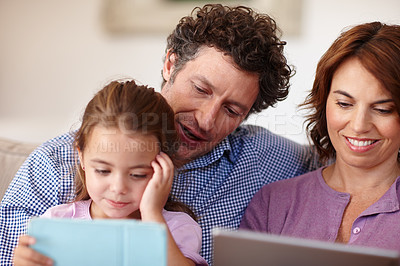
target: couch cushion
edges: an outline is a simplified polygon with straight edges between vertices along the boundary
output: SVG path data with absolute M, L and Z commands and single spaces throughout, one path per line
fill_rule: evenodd
M 36 144 L 20 142 L 3 138 L 0 138 L 0 199 L 2 199 L 5 192 L 14 176 L 22 164 L 29 155 L 37 146 Z

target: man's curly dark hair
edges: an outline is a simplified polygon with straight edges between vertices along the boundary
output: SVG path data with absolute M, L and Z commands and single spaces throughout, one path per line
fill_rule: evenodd
M 194 8 L 190 16 L 183 17 L 172 33 L 168 37 L 167 41 L 166 54 L 176 54 L 175 69 L 171 76 L 172 80 L 187 62 L 196 58 L 198 50 L 203 46 L 213 47 L 227 55 L 231 56 L 239 68 L 245 71 L 258 74 L 260 91 L 258 97 L 250 110 L 249 114 L 259 112 L 286 98 L 289 91 L 289 79 L 295 71 L 288 65 L 283 52 L 283 46 L 287 43 L 282 41 L 278 37 L 281 33 L 274 20 L 267 15 L 257 13 L 250 8 L 242 6 L 230 7 L 217 4 L 208 4 L 201 8 L 199 7 Z

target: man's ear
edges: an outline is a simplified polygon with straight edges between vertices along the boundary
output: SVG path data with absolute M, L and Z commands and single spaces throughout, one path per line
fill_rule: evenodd
M 171 48 L 167 53 L 163 68 L 163 78 L 168 82 L 171 77 L 173 71 L 176 58 L 176 54 L 172 52 L 171 53 Z

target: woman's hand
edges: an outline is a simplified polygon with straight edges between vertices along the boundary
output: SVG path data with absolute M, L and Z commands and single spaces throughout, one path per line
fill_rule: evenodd
M 171 188 L 174 176 L 174 166 L 171 160 L 167 154 L 161 152 L 155 159 L 152 163 L 152 165 L 154 172 L 153 176 L 149 182 L 143 194 L 140 205 L 140 209 L 142 220 L 146 221 L 163 222 L 162 214 L 162 210 L 168 198 Z
M 51 259 L 43 255 L 31 248 L 29 246 L 35 243 L 35 239 L 32 237 L 27 235 L 23 235 L 19 237 L 19 238 L 17 246 L 14 251 L 13 264 L 14 266 L 18 266 L 49 265 L 53 265 L 53 263 Z

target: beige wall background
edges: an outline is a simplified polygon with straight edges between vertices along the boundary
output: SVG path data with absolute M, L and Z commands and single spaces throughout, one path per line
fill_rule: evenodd
M 29 142 L 42 142 L 79 126 L 79 119 L 86 104 L 97 90 L 113 79 L 125 77 L 134 78 L 140 82 L 159 89 L 161 82 L 160 70 L 161 70 L 167 32 L 142 32 L 120 35 L 111 34 L 104 29 L 104 0 L 0 0 L 0 137 Z M 303 117 L 297 110 L 297 104 L 303 101 L 312 85 L 316 65 L 320 57 L 338 35 L 341 30 L 347 26 L 375 20 L 400 24 L 400 0 L 338 0 L 334 1 L 322 0 L 303 0 L 300 11 L 301 17 L 299 35 L 284 34 L 282 39 L 287 40 L 286 54 L 289 62 L 296 67 L 297 73 L 293 79 L 289 98 L 276 106 L 251 117 L 247 122 L 266 127 L 275 132 L 301 143 L 307 142 L 302 125 Z

